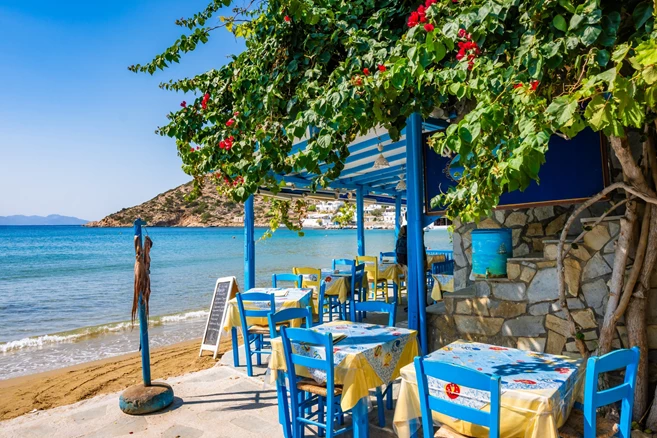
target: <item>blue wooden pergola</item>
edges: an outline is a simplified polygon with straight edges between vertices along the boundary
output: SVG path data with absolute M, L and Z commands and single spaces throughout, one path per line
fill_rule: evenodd
M 425 257 L 423 241 L 423 228 L 436 220 L 436 216 L 426 216 L 424 207 L 423 146 L 422 133 L 443 129 L 449 124 L 442 120 L 433 119 L 423 120 L 418 112 L 408 118 L 406 126 L 399 141 L 392 141 L 384 129 L 374 130 L 359 138 L 349 145 L 350 154 L 341 175 L 325 189 L 355 192 L 357 220 L 357 255 L 367 255 L 364 228 L 364 203 L 367 198 L 384 203 L 394 203 L 396 207 L 396 231 L 401 224 L 400 211 L 403 203 L 407 208 L 408 256 L 408 276 L 407 280 L 408 302 L 408 328 L 418 330 L 423 355 L 428 353 L 426 315 L 426 284 Z M 254 204 L 252 195 L 245 203 L 244 234 L 245 247 L 244 258 L 245 290 L 255 287 L 255 261 Z M 303 173 L 293 173 L 274 176 L 291 188 L 283 192 L 293 195 L 295 189 L 309 188 L 313 174 Z M 374 163 L 381 153 L 387 160 L 390 166 L 374 169 Z M 307 145 L 307 139 L 302 139 L 293 146 L 292 154 L 304 150 Z M 406 191 L 396 190 L 401 177 L 406 178 Z M 323 172 L 327 166 L 319 166 Z M 383 150 L 379 151 L 379 145 L 383 145 Z

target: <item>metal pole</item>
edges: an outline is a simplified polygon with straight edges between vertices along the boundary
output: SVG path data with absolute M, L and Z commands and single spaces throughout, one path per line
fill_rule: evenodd
M 422 127 L 422 121 L 420 113 L 414 113 L 408 118 L 406 131 L 407 147 L 407 221 L 408 243 L 408 280 L 409 328 L 418 330 L 422 353 L 426 355 L 428 351 L 426 321 L 426 290 L 425 253 L 423 239 L 423 186 Z
M 144 386 L 151 386 L 150 354 L 149 348 L 148 329 L 148 321 L 146 313 L 146 307 L 142 297 L 143 291 L 139 291 L 138 307 L 140 334 L 141 357 L 142 365 L 142 373 L 144 384 Z M 142 232 L 141 227 L 142 224 L 141 219 L 137 218 L 134 223 L 134 231 L 135 235 L 139 240 L 139 248 L 143 248 Z
M 396 195 L 395 202 L 395 237 L 397 237 L 399 233 L 399 231 L 401 227 L 401 214 L 402 200 L 401 193 Z
M 364 193 L 362 187 L 358 186 L 356 190 L 357 218 L 357 228 L 358 250 L 358 256 L 365 256 L 365 248 L 364 225 Z
M 245 286 L 245 291 L 255 287 L 255 252 L 254 229 L 255 216 L 254 213 L 254 199 L 252 195 L 246 201 L 244 207 L 244 264 Z

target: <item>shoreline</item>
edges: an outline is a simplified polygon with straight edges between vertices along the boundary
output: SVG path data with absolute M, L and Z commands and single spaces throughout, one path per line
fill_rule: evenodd
M 122 355 L 29 375 L 21 376 L 0 381 L 0 421 L 12 419 L 36 410 L 43 410 L 71 404 L 100 395 L 120 391 L 141 381 L 141 355 L 137 352 Z M 217 360 L 213 360 L 211 352 L 204 352 L 203 357 L 198 356 L 201 342 L 200 338 L 157 348 L 151 350 L 151 372 L 155 380 L 178 376 L 213 367 L 225 352 L 231 348 L 230 337 L 226 337 L 221 343 Z

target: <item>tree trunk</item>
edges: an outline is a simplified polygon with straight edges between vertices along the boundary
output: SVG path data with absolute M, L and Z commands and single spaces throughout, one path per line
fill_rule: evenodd
M 614 317 L 623 288 L 626 266 L 629 254 L 628 252 L 630 244 L 632 232 L 637 218 L 635 202 L 629 202 L 627 206 L 625 218 L 621 219 L 620 231 L 615 254 L 612 276 L 610 282 L 610 295 L 607 304 L 604 317 L 603 324 L 600 329 L 600 333 L 598 351 L 598 355 L 603 355 L 610 352 L 616 326 L 616 321 Z

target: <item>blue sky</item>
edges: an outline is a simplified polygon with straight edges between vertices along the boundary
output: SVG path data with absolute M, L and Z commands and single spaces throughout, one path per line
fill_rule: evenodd
M 173 42 L 184 30 L 174 24 L 175 19 L 190 16 L 206 7 L 207 0 L 119 0 L 106 2 L 67 0 L 3 0 L 0 4 L 0 179 L 0 215 L 23 214 L 35 215 L 62 214 L 95 220 L 126 207 L 140 203 L 191 179 L 182 172 L 173 139 L 154 135 L 155 129 L 166 122 L 165 115 L 187 97 L 158 89 L 158 82 L 193 75 L 227 63 L 227 55 L 243 51 L 243 43 L 224 30 L 218 30 L 209 44 L 184 57 L 182 63 L 152 76 L 127 71 L 128 65 L 146 62 Z

